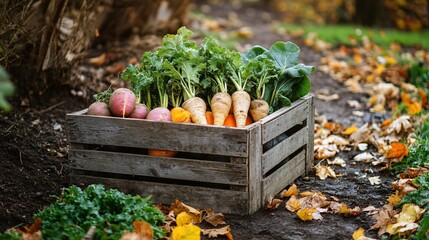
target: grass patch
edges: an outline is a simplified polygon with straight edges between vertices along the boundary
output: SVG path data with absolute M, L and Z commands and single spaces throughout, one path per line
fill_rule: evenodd
M 336 45 L 345 44 L 351 44 L 350 37 L 359 40 L 364 36 L 368 36 L 370 40 L 383 47 L 387 47 L 392 43 L 398 43 L 404 46 L 423 47 L 421 48 L 429 49 L 429 34 L 429 30 L 424 30 L 417 32 L 410 32 L 391 29 L 370 28 L 366 27 L 350 25 L 325 25 L 321 26 L 315 25 L 301 25 L 303 26 L 286 24 L 283 23 L 278 26 L 279 31 L 285 31 L 298 34 L 302 34 L 306 36 L 310 33 L 315 33 L 319 39 Z

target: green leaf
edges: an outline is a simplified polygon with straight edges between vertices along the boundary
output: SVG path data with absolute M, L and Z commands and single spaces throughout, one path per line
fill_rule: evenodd
M 290 97 L 292 101 L 294 101 L 306 95 L 310 92 L 311 88 L 311 83 L 308 77 L 306 76 L 304 76 L 301 80 L 294 84 L 292 88 L 292 93 Z
M 5 112 L 11 111 L 12 107 L 6 99 L 7 97 L 11 97 L 14 93 L 15 92 L 15 88 L 11 81 L 9 76 L 2 66 L 0 66 L 0 110 L 2 110 L 7 111 Z
M 253 46 L 253 47 L 243 54 L 242 53 L 242 57 L 243 63 L 247 63 L 249 61 L 258 57 L 259 56 L 261 56 L 267 52 L 268 51 L 264 48 L 258 45 Z
M 284 72 L 285 69 L 294 66 L 298 64 L 298 59 L 300 52 L 300 51 L 299 47 L 295 44 L 289 41 L 287 42 L 277 42 L 272 45 L 266 54 L 272 59 L 273 59 L 276 67 L 280 72 Z

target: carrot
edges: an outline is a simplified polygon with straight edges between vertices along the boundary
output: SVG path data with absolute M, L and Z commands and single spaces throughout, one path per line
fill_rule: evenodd
M 246 119 L 246 126 L 252 124 L 254 122 L 251 116 L 249 114 Z
M 236 90 L 232 95 L 232 100 L 234 108 L 234 115 L 237 125 L 237 127 L 244 127 L 246 122 L 246 120 L 250 106 L 250 96 L 246 91 L 242 90 Z
M 183 108 L 189 112 L 190 112 L 191 116 L 192 122 L 199 124 L 207 124 L 207 121 L 205 117 L 206 108 L 206 104 L 203 99 L 202 99 L 198 97 L 191 97 L 182 104 L 182 108 Z
M 237 127 L 236 121 L 234 115 L 232 114 L 228 114 L 226 118 L 225 119 L 223 126 L 233 127 Z
M 255 99 L 251 101 L 249 110 L 253 120 L 256 121 L 258 121 L 263 118 L 267 116 L 268 116 L 269 110 L 269 106 L 267 102 L 265 100 L 261 99 Z
M 165 150 L 149 149 L 148 150 L 148 155 L 154 156 L 169 157 L 173 157 L 178 153 L 175 151 Z
M 191 117 L 190 112 L 189 112 L 181 107 L 175 107 L 170 110 L 171 114 L 172 122 L 176 122 L 189 123 L 191 122 Z
M 205 118 L 206 116 L 207 124 L 209 125 L 213 125 L 214 123 L 214 117 L 212 112 L 210 111 L 206 111 Z
M 231 107 L 232 101 L 231 96 L 226 92 L 218 92 L 212 97 L 211 102 L 211 108 L 213 113 L 214 119 L 214 125 L 217 126 L 222 126 L 224 122 L 226 117 L 227 117 Z

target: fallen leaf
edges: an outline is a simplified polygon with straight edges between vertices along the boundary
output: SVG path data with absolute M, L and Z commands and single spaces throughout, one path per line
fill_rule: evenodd
M 381 123 L 381 127 L 387 127 L 392 123 L 392 119 L 386 119 Z
M 153 232 L 151 227 L 150 224 L 142 220 L 140 221 L 134 221 L 133 224 L 135 231 L 136 232 L 127 232 L 122 235 L 120 239 L 121 240 L 152 240 L 153 238 Z
M 205 213 L 204 220 L 214 226 L 220 225 L 221 224 L 225 224 L 225 216 L 221 213 L 215 213 L 213 210 L 209 209 L 204 211 L 206 212 Z
M 326 179 L 328 177 L 336 178 L 336 174 L 335 173 L 331 168 L 327 166 L 326 166 L 319 165 L 315 166 L 316 171 L 316 175 L 322 180 Z
M 354 208 L 348 208 L 346 204 L 344 203 L 342 203 L 340 208 L 339 211 L 340 214 L 348 215 L 352 215 L 355 216 L 361 213 L 361 209 L 357 206 Z
M 413 179 L 399 179 L 399 180 L 392 182 L 392 188 L 399 191 L 399 195 L 403 196 L 418 189 L 418 186 L 414 183 Z
M 313 214 L 316 213 L 316 208 L 311 208 L 309 209 L 302 209 L 298 210 L 297 214 L 300 219 L 304 221 L 309 221 L 313 220 Z
M 420 88 L 418 88 L 418 94 L 421 100 L 421 106 L 424 107 L 427 105 L 428 101 L 427 95 L 426 94 L 424 90 Z
M 299 199 L 300 203 L 301 209 L 312 208 L 320 208 L 325 207 L 330 205 L 330 201 L 327 200 L 327 199 L 322 193 L 318 192 L 313 192 L 313 194 Z
M 337 157 L 332 161 L 331 162 L 328 158 L 327 163 L 330 165 L 340 165 L 341 167 L 345 167 L 346 165 L 346 164 L 345 160 L 339 157 Z
M 205 235 L 206 235 L 210 238 L 216 238 L 220 236 L 225 236 L 230 240 L 234 239 L 233 238 L 231 233 L 231 229 L 229 225 L 226 226 L 218 229 L 201 229 L 202 234 Z
M 316 97 L 321 100 L 326 101 L 332 101 L 340 99 L 340 96 L 338 94 L 326 95 L 320 94 L 316 94 Z
M 277 209 L 279 205 L 283 202 L 281 199 L 277 199 L 273 197 L 275 196 L 271 194 L 268 198 L 267 201 L 265 208 L 267 210 L 272 210 Z
M 194 223 L 200 223 L 202 220 L 202 212 L 194 208 L 183 203 L 178 200 L 177 200 L 170 206 L 170 210 L 173 211 L 175 216 L 178 216 L 181 212 L 185 212 L 192 216 L 193 222 Z
M 299 194 L 299 190 L 296 185 L 297 184 L 294 184 L 286 190 L 283 190 L 280 194 L 281 198 L 289 197 L 291 196 L 295 196 Z
M 294 212 L 300 209 L 301 207 L 301 205 L 299 199 L 296 198 L 296 196 L 292 196 L 286 203 L 285 206 L 289 211 Z
M 177 225 L 180 226 L 186 225 L 192 223 L 192 216 L 185 212 L 181 212 L 181 214 L 180 212 L 178 216 L 177 214 L 176 221 Z
M 373 177 L 369 177 L 368 179 L 371 185 L 377 185 L 381 184 L 380 176 L 375 176 Z
M 378 213 L 379 211 L 379 209 L 374 207 L 375 206 L 369 206 L 364 208 L 363 207 L 362 212 L 368 212 L 368 215 L 372 215 Z
M 385 155 L 386 158 L 396 158 L 401 159 L 405 156 L 408 155 L 408 149 L 406 145 L 402 143 L 398 142 L 392 142 L 389 149 L 387 151 Z
M 243 27 L 241 28 L 236 31 L 237 36 L 241 38 L 252 38 L 253 36 L 253 32 L 251 28 L 247 27 Z
M 410 116 L 406 115 L 403 115 L 396 119 L 390 124 L 388 130 L 386 131 L 390 134 L 391 133 L 401 134 L 400 133 L 408 132 L 412 127 L 411 123 L 410 122 Z
M 323 140 L 322 139 L 322 144 L 325 145 L 335 144 L 336 145 L 339 147 L 348 145 L 350 144 L 348 140 L 347 140 L 342 137 L 335 135 L 330 135 L 329 137 Z
M 102 54 L 97 57 L 92 58 L 88 59 L 88 62 L 95 65 L 99 66 L 103 65 L 106 61 L 106 55 L 107 57 L 106 53 L 104 53 Z
M 360 228 L 354 232 L 352 236 L 353 238 L 353 240 L 359 240 L 362 238 L 360 237 L 365 237 L 364 232 L 364 228 L 360 227 L 362 228 Z
M 336 144 L 331 144 L 329 145 L 315 145 L 314 148 L 315 154 L 314 152 L 314 157 L 317 159 L 326 159 L 335 156 L 339 151 Z
M 397 218 L 397 222 L 393 224 L 388 224 L 386 231 L 387 232 L 391 235 L 394 235 L 398 233 L 402 233 L 417 229 L 419 225 L 415 223 L 418 219 L 420 219 L 421 214 L 425 211 L 418 206 L 413 204 L 405 204 L 402 206 L 402 210 Z
M 172 240 L 187 240 L 200 239 L 201 231 L 201 230 L 199 227 L 192 224 L 186 224 L 188 225 L 179 226 L 175 227 L 172 232 L 171 237 L 172 235 Z
M 362 107 L 361 103 L 357 102 L 359 101 L 353 100 L 348 100 L 347 103 L 349 106 L 350 107 L 357 109 L 363 108 Z
M 363 163 L 372 162 L 373 158 L 375 157 L 371 154 L 367 152 L 363 152 L 365 153 L 361 153 L 357 155 L 352 159 L 359 162 L 365 162 Z
M 370 132 L 370 131 L 368 127 L 368 123 L 363 124 L 358 130 L 350 135 L 349 140 L 357 144 L 362 142 L 366 142 L 369 140 Z
M 371 227 L 370 229 L 379 229 L 378 234 L 378 236 L 380 236 L 387 232 L 386 231 L 387 225 L 395 222 L 396 221 L 392 218 L 396 213 L 397 212 L 393 209 L 393 205 L 389 204 L 387 204 L 383 206 L 383 207 L 377 214 L 373 215 L 373 220 L 374 218 L 375 222 Z
M 426 173 L 427 172 L 429 172 L 429 168 L 422 167 L 420 168 L 408 168 L 407 167 L 406 172 L 400 174 L 400 179 L 409 178 L 413 179 Z
M 416 101 L 412 103 L 408 106 L 408 115 L 415 115 L 421 112 L 422 110 L 422 105 L 418 102 Z
M 363 151 L 367 150 L 368 144 L 366 143 L 359 143 L 358 145 L 358 149 L 361 151 Z
M 354 125 L 353 125 L 349 127 L 342 133 L 345 135 L 350 135 L 358 130 L 358 127 Z
M 402 200 L 402 196 L 399 195 L 399 191 L 396 191 L 395 194 L 390 195 L 388 199 L 387 198 L 387 202 L 394 206 L 395 206 Z

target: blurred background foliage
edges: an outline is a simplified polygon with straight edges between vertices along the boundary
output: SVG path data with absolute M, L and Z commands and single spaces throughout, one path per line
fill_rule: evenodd
M 358 24 L 366 26 L 385 27 L 390 27 L 402 30 L 417 31 L 429 27 L 429 7 L 428 0 L 330 0 L 302 0 L 298 1 L 292 0 L 268 0 L 268 4 L 282 14 L 282 21 L 293 24 L 328 24 L 349 23 Z

